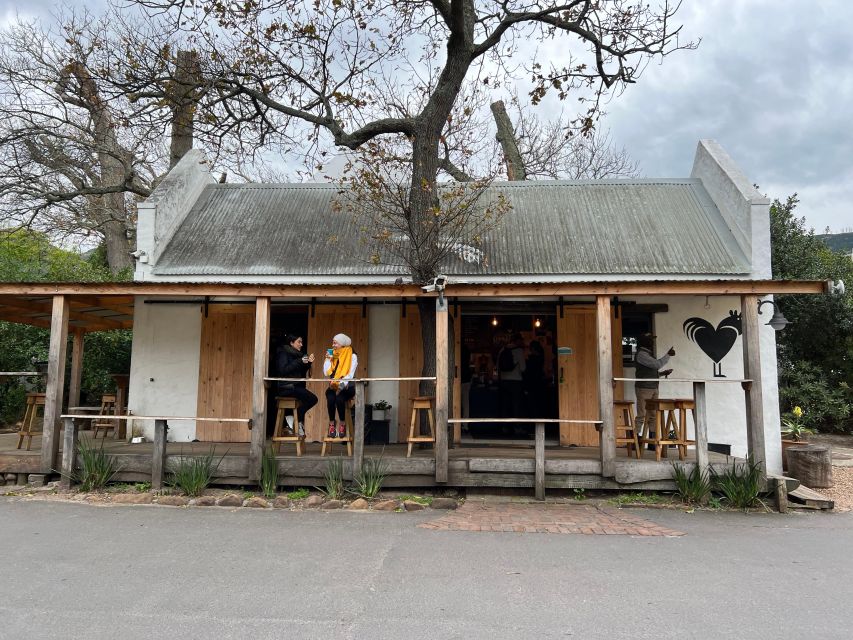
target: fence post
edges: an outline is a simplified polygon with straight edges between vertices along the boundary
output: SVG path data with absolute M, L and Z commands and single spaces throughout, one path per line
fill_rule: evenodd
M 355 414 L 352 470 L 353 478 L 361 471 L 363 460 L 364 448 L 365 394 L 365 383 L 362 381 L 355 381 Z
M 704 381 L 695 381 L 693 384 L 693 389 L 695 409 L 694 419 L 695 425 L 695 433 L 696 461 L 700 475 L 704 475 L 708 473 L 709 461 L 707 427 L 707 417 L 706 384 Z
M 155 420 L 154 443 L 152 457 L 152 477 L 151 481 L 152 489 L 156 491 L 162 490 L 164 481 L 166 454 L 166 445 L 168 425 L 166 420 Z
M 62 457 L 60 487 L 67 490 L 70 489 L 76 463 L 77 445 L 77 432 L 75 423 L 73 418 L 64 418 L 64 428 L 63 453 Z
M 535 425 L 535 499 L 545 501 L 545 444 L 544 423 L 538 421 Z

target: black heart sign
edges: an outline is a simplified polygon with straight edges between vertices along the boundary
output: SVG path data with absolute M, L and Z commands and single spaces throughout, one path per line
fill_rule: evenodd
M 704 353 L 716 363 L 714 370 L 715 377 L 722 377 L 720 361 L 729 353 L 737 338 L 742 332 L 741 315 L 736 311 L 730 311 L 729 316 L 720 321 L 716 328 L 708 321 L 699 317 L 693 317 L 686 320 L 683 324 L 683 329 L 688 338 L 697 344 Z

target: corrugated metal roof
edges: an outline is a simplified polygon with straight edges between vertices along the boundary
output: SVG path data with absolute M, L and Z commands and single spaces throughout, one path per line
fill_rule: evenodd
M 749 262 L 699 179 L 670 180 L 538 181 L 493 184 L 479 201 L 489 204 L 501 193 L 513 207 L 502 219 L 498 228 L 485 234 L 478 248 L 461 247 L 442 270 L 449 275 L 534 276 L 530 277 L 579 274 L 672 276 L 677 275 L 731 275 L 749 273 Z M 399 266 L 369 263 L 370 248 L 361 235 L 352 214 L 334 210 L 333 203 L 340 189 L 332 184 L 288 184 L 284 185 L 214 184 L 207 187 L 160 257 L 153 273 L 165 275 L 337 275 L 393 275 L 405 272 Z

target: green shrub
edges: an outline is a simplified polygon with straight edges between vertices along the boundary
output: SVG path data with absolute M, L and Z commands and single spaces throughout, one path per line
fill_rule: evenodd
M 711 473 L 714 489 L 723 494 L 725 500 L 733 507 L 745 510 L 757 504 L 762 504 L 759 498 L 761 486 L 761 468 L 759 463 L 753 461 L 751 457 L 741 463 L 736 462 L 721 473 L 717 473 L 711 466 Z
M 278 483 L 278 464 L 275 453 L 272 446 L 268 446 L 264 451 L 262 462 L 260 484 L 264 496 L 271 498 L 275 496 Z
M 182 451 L 180 457 L 171 464 L 172 468 L 169 475 L 169 485 L 183 491 L 187 496 L 194 497 L 200 496 L 210 484 L 215 473 L 225 456 L 221 456 L 218 460 L 215 460 L 215 447 L 207 455 L 199 457 L 184 457 Z
M 322 491 L 329 499 L 339 499 L 343 498 L 345 490 L 343 475 L 343 461 L 341 457 L 329 459 L 326 469 L 324 473 L 325 487 Z
M 307 498 L 309 494 L 309 490 L 305 488 L 300 488 L 291 492 L 287 493 L 287 497 L 292 500 L 299 500 Z
M 853 421 L 851 421 L 851 405 L 853 405 L 853 392 L 845 381 L 833 385 L 825 373 L 809 362 L 799 361 L 782 368 L 780 372 L 780 402 L 784 410 L 792 412 L 795 406 L 802 407 L 801 423 L 807 428 L 822 431 L 853 431 Z
M 712 484 L 711 479 L 707 473 L 700 472 L 699 466 L 695 464 L 689 474 L 685 470 L 685 465 L 681 464 L 673 463 L 674 477 L 679 497 L 687 504 L 704 503 L 712 491 Z
M 360 471 L 356 473 L 353 479 L 353 493 L 366 499 L 371 499 L 377 496 L 388 474 L 388 468 L 381 456 L 378 458 L 368 458 L 364 460 Z
M 79 482 L 81 490 L 86 492 L 103 488 L 115 475 L 121 469 L 115 459 L 104 452 L 103 447 L 103 440 L 98 448 L 93 447 L 88 439 L 82 439 L 78 442 L 77 453 L 80 470 L 75 470 L 72 475 L 72 480 Z

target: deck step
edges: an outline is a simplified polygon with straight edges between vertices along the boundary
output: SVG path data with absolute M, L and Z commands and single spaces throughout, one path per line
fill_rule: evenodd
M 797 489 L 788 492 L 788 496 L 792 501 L 798 503 L 799 506 L 812 509 L 829 510 L 834 509 L 834 501 L 813 490 L 801 484 Z

